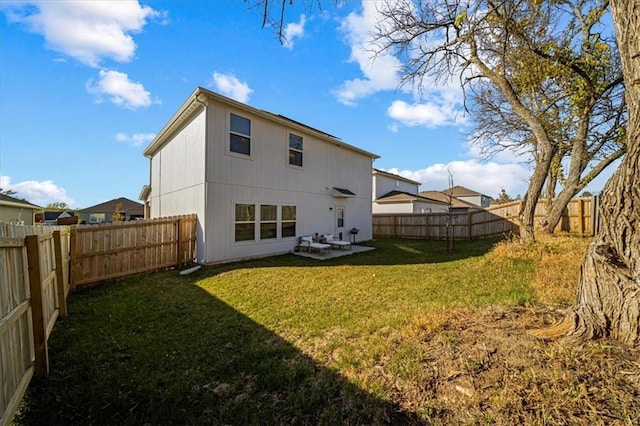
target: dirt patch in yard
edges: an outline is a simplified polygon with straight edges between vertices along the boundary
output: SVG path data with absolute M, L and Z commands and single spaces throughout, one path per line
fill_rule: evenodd
M 390 346 L 411 344 L 421 353 L 421 372 L 404 378 L 395 377 L 393 400 L 406 410 L 417 414 L 431 424 L 617 424 L 632 425 L 640 424 L 640 359 L 639 352 L 611 341 L 578 343 L 565 341 L 549 342 L 542 341 L 529 334 L 527 330 L 538 329 L 553 324 L 562 317 L 562 311 L 552 308 L 515 307 L 511 308 L 491 308 L 475 311 L 467 309 L 448 310 L 415 318 L 400 334 L 391 339 Z M 386 353 L 392 358 L 393 347 Z

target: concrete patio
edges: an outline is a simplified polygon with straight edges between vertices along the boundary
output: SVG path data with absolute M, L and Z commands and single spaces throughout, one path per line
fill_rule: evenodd
M 373 247 L 353 245 L 352 243 L 351 249 L 343 249 L 335 248 L 330 250 L 323 250 L 310 252 L 304 251 L 293 252 L 294 255 L 310 258 L 318 260 L 324 260 L 336 258 L 353 254 L 358 253 L 369 251 L 376 249 Z

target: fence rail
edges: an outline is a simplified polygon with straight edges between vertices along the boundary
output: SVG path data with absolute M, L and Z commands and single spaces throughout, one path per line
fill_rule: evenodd
M 81 286 L 101 281 L 191 262 L 195 259 L 196 237 L 196 215 L 184 216 L 97 225 L 84 225 L 73 227 L 71 238 L 71 274 L 73 287 Z
M 456 239 L 469 239 L 486 238 L 518 231 L 518 217 L 522 204 L 521 200 L 496 206 L 485 210 L 474 211 L 467 213 L 387 214 L 373 214 L 373 237 L 384 237 L 424 239 L 446 239 L 452 237 Z M 568 205 L 555 231 L 563 231 L 575 234 L 589 236 L 594 235 L 597 225 L 597 197 L 573 199 Z M 537 206 L 534 219 L 538 224 L 544 216 L 545 210 L 544 203 L 540 202 Z
M 196 235 L 196 215 L 102 225 L 70 227 L 17 226 L 0 223 L 0 426 L 7 425 L 12 419 L 32 377 L 47 375 L 49 370 L 47 342 L 58 317 L 67 315 L 67 297 L 72 287 L 189 262 L 195 259 Z

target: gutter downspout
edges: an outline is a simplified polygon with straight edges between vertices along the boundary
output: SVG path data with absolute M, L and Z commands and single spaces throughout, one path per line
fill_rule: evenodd
M 205 216 L 201 222 L 202 236 L 201 235 L 202 243 L 203 253 L 199 253 L 196 246 L 196 259 L 202 264 L 206 263 L 207 254 L 206 253 L 206 230 L 204 225 L 207 221 L 208 189 L 208 182 L 207 178 L 208 174 L 207 168 L 208 148 L 208 138 L 209 130 L 207 113 L 208 113 L 206 98 L 206 95 L 201 92 L 197 92 L 195 96 L 195 102 L 202 105 L 205 117 L 204 154 L 203 158 L 204 164 L 203 168 L 204 172 L 203 180 L 204 186 L 204 193 L 202 210 Z M 203 94 L 204 101 L 198 97 Z

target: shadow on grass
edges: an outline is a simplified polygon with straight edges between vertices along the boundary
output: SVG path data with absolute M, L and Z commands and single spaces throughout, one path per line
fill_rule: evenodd
M 382 238 L 367 242 L 357 243 L 361 245 L 375 247 L 374 250 L 329 259 L 319 260 L 288 254 L 225 264 L 207 266 L 197 273 L 198 278 L 202 278 L 237 269 L 260 267 L 302 267 L 351 265 L 356 266 L 360 265 L 369 266 L 428 264 L 451 262 L 484 255 L 491 250 L 496 243 L 503 240 L 502 238 L 456 241 L 455 249 L 452 253 L 447 252 L 447 242 L 436 240 Z
M 175 279 L 175 272 L 165 272 L 112 283 L 74 294 L 70 299 L 70 317 L 59 321 L 50 340 L 51 375 L 47 378 L 33 381 L 15 420 L 16 424 L 383 424 L 420 424 L 419 417 L 360 389 L 335 372 L 317 363 L 280 337 L 201 289 L 190 280 Z

